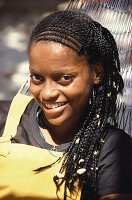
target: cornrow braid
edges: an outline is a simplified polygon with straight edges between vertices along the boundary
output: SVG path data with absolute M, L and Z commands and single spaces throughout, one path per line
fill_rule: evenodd
M 32 41 L 36 41 L 45 40 L 58 42 L 63 44 L 69 47 L 74 50 L 74 51 L 79 52 L 82 46 L 84 39 L 84 35 L 87 36 L 86 27 L 86 25 L 88 30 L 89 25 L 89 21 L 91 21 L 91 18 L 87 18 L 84 14 L 85 19 L 84 22 L 82 18 L 82 24 L 78 23 L 79 20 L 80 22 L 81 17 L 81 13 L 79 12 L 71 11 L 73 12 L 66 10 L 68 11 L 60 11 L 52 14 L 41 20 L 39 24 L 36 26 L 31 35 L 30 41 L 29 44 L 29 48 Z M 73 14 L 73 13 L 76 13 L 76 19 Z M 81 33 L 80 31 L 81 28 Z M 49 22 L 50 20 L 50 24 Z
M 81 199 L 83 200 L 88 199 L 92 200 L 97 199 L 96 193 L 97 187 L 97 175 L 98 167 L 97 169 L 99 154 L 101 148 L 104 143 L 105 137 L 109 128 L 108 122 L 111 121 L 116 125 L 115 112 L 116 114 L 116 101 L 118 93 L 122 93 L 123 87 L 124 87 L 122 78 L 120 74 L 120 65 L 118 53 L 116 44 L 114 39 L 110 32 L 99 24 L 86 15 L 76 10 L 66 10 L 57 12 L 56 12 L 41 20 L 39 24 L 35 27 L 31 35 L 29 46 L 29 52 L 31 46 L 33 42 L 46 41 L 52 41 L 57 42 L 69 47 L 79 55 L 85 55 L 89 66 L 91 67 L 95 64 L 101 63 L 104 69 L 104 77 L 101 83 L 97 85 L 95 85 L 91 94 L 90 99 L 88 99 L 88 105 L 89 109 L 87 114 L 83 118 L 80 124 L 80 127 L 78 131 L 75 135 L 69 147 L 66 152 L 60 171 L 60 173 L 64 173 L 64 179 L 60 182 L 58 182 L 58 176 L 53 177 L 56 184 L 58 190 L 62 183 L 65 182 L 64 200 L 66 200 L 67 194 L 67 188 L 72 192 L 74 191 L 74 184 L 78 178 L 79 181 L 78 186 L 83 187 L 82 192 Z M 76 172 L 81 168 L 87 171 L 81 175 Z

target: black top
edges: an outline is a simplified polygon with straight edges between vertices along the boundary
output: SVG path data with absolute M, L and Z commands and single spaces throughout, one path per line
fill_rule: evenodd
M 98 197 L 110 194 L 119 193 L 125 193 L 132 194 L 132 141 L 131 137 L 122 130 L 111 127 L 105 139 L 105 142 L 101 150 L 98 163 L 98 174 L 97 178 L 98 186 Z M 22 117 L 21 118 L 20 122 L 16 136 L 12 138 L 12 142 L 17 143 L 21 143 L 38 147 L 42 148 L 46 148 L 45 143 L 39 132 L 37 124 L 36 115 L 38 108 L 38 106 L 34 100 L 32 100 L 27 107 Z M 3 131 L 7 113 L 8 113 L 9 106 L 11 102 L 7 101 L 8 102 L 2 101 L 0 104 L 0 137 Z M 58 151 L 65 151 L 70 143 L 66 143 L 60 145 L 56 147 Z M 48 144 L 49 150 L 54 146 Z

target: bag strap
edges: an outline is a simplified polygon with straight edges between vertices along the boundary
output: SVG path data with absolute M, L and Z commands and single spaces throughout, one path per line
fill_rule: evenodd
M 14 137 L 16 135 L 17 131 L 17 127 L 19 124 L 21 117 L 23 114 L 26 108 L 29 103 L 33 98 L 34 97 L 24 95 L 19 93 L 14 97 L 14 98 L 11 104 L 8 114 L 6 122 L 4 131 L 2 137 Z

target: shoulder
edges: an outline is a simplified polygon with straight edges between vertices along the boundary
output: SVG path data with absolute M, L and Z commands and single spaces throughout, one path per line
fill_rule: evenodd
M 132 147 L 132 138 L 127 133 L 120 129 L 113 127 L 111 127 L 108 132 L 107 137 L 106 135 L 104 146 L 102 147 L 101 154 L 99 155 L 104 155 L 102 154 L 110 151 L 115 150 L 117 150 L 115 149 L 122 151 L 120 150 L 125 150 L 123 149 L 128 150 L 126 149 L 132 150 L 130 147 Z
M 132 138 L 126 133 L 122 130 L 111 127 L 105 139 L 105 141 L 100 153 L 99 157 L 98 166 L 99 171 L 98 172 L 98 192 L 99 196 L 102 196 L 110 194 L 121 193 L 131 193 L 132 183 Z
M 126 160 L 130 159 L 131 161 L 132 149 L 132 138 L 126 133 L 123 130 L 112 127 L 111 127 L 105 139 L 105 141 L 100 153 L 99 160 L 99 165 L 103 165 L 105 163 L 116 162 L 120 160 L 121 160 L 123 164 L 125 158 L 125 160 Z
M 101 150 L 99 158 L 99 164 L 103 163 L 101 162 L 106 162 L 115 161 L 113 160 L 117 159 L 116 162 L 120 160 L 121 158 L 122 162 L 124 161 L 123 159 L 124 157 L 126 159 L 125 160 L 130 159 L 131 159 L 132 151 L 132 138 L 126 133 L 123 130 L 112 127 L 109 130 L 104 142 L 104 144 Z M 127 157 L 126 158 L 125 157 L 127 154 Z

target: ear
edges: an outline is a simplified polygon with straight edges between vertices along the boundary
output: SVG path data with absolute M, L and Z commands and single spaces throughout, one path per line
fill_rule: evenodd
M 98 84 L 103 80 L 104 76 L 104 69 L 101 63 L 97 63 L 93 65 L 92 68 L 94 72 L 94 84 Z

